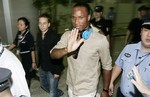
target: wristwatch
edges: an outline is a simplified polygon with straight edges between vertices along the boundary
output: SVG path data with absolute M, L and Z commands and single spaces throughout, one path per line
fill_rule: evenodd
M 104 92 L 109 93 L 109 90 L 105 89 L 103 89 Z

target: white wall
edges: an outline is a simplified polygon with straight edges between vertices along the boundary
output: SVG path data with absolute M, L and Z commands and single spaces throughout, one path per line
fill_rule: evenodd
M 0 0 L 0 37 L 2 38 L 2 42 L 7 41 L 7 36 L 5 27 L 5 23 L 3 11 L 2 0 Z
M 0 0 L 0 13 L 2 17 L 1 19 L 0 17 L 0 23 L 1 21 L 0 27 L 0 36 L 1 36 L 4 43 L 8 43 L 9 42 L 8 39 L 12 38 L 14 39 L 17 32 L 17 26 L 16 28 L 17 23 L 17 19 L 20 17 L 26 17 L 30 22 L 30 28 L 32 35 L 33 33 L 34 38 L 35 38 L 38 31 L 38 10 L 32 5 L 33 1 L 31 0 L 9 0 L 9 6 L 8 6 L 10 10 L 10 14 L 7 15 L 10 15 L 11 19 L 12 33 L 12 37 L 7 35 L 5 32 L 8 31 L 5 29 L 7 29 L 6 25 L 4 24 L 6 24 L 3 15 L 4 17 L 4 11 L 2 7 L 3 5 L 1 7 L 2 2 L 1 4 L 2 0 Z M 2 32 L 4 33 L 1 34 L 1 32 Z

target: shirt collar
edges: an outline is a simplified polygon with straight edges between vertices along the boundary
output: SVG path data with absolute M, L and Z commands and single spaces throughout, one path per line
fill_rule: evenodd
M 138 44 L 137 42 L 137 47 L 134 49 L 142 52 L 142 50 L 141 46 L 142 48 L 142 43 L 140 42 Z M 150 51 L 145 52 L 148 53 L 150 53 Z
M 141 42 L 138 42 L 136 47 L 135 50 L 140 50 L 141 52 Z

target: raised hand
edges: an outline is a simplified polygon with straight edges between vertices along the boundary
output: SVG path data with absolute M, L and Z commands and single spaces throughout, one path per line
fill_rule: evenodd
M 78 38 L 78 36 L 79 30 L 76 28 L 72 29 L 72 30 L 68 37 L 68 43 L 67 50 L 68 52 L 72 52 L 76 50 L 81 44 L 83 41 L 84 43 L 84 39 L 82 38 Z
M 144 93 L 149 90 L 150 91 L 147 86 L 146 86 L 142 80 L 141 76 L 136 67 L 134 66 L 132 70 L 133 70 L 135 78 L 135 81 L 133 78 L 131 81 L 137 88 L 141 93 Z M 149 92 L 149 94 L 150 94 L 150 93 Z

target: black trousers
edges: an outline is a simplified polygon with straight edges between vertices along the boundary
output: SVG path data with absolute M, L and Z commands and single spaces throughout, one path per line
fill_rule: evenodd
M 118 87 L 116 97 L 126 97 L 121 93 L 120 88 L 121 87 Z
M 136 87 L 135 89 L 135 93 L 136 94 L 130 93 L 132 97 L 144 97 L 137 89 Z M 121 87 L 118 87 L 116 97 L 126 97 L 121 93 L 120 88 Z

